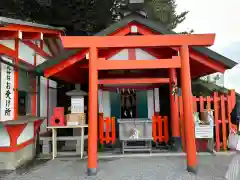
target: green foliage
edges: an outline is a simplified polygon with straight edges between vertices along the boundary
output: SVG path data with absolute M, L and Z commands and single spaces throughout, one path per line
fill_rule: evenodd
M 176 28 L 178 24 L 182 23 L 186 18 L 186 16 L 188 13 L 188 11 L 181 12 L 179 15 L 176 11 L 177 5 L 175 0 L 145 0 L 145 2 L 148 15 L 149 13 L 149 18 L 154 20 L 159 21 L 163 24 L 170 30 L 172 30 Z
M 51 16 L 50 11 L 51 13 L 50 8 L 41 6 L 36 0 L 9 0 L 5 2 L 4 7 L 4 11 L 2 12 L 1 13 L 2 16 L 6 16 L 14 18 L 18 18 L 27 21 L 36 22 L 34 21 L 43 22 L 41 23 L 47 22 L 47 21 Z
M 19 18 L 24 20 L 58 26 L 63 26 L 67 28 L 67 32 L 72 31 L 79 35 L 81 33 L 89 35 L 96 33 L 105 28 L 114 21 L 119 20 L 119 9 L 126 5 L 126 1 L 124 0 L 56 0 L 6 0 L 4 6 L 4 11 L 1 12 L 1 16 L 6 16 L 14 18 Z M 143 9 L 147 12 L 148 18 L 162 23 L 170 30 L 176 28 L 178 24 L 182 23 L 185 19 L 188 12 L 187 11 L 177 14 L 176 9 L 177 5 L 175 0 L 145 0 Z M 45 1 L 51 3 L 45 6 L 44 4 Z M 188 31 L 183 33 L 189 33 Z
M 176 28 L 178 24 L 182 23 L 185 20 L 188 13 L 188 11 L 181 12 L 179 15 L 176 11 L 177 6 L 176 1 L 177 0 L 145 0 L 143 10 L 147 13 L 147 17 L 152 20 L 159 22 L 164 25 L 165 25 L 168 30 L 172 30 Z M 115 4 L 115 10 L 124 6 L 125 5 L 125 1 L 123 0 L 115 0 L 114 6 Z M 192 30 L 188 31 L 190 32 L 181 32 L 184 33 L 191 33 L 194 31 Z

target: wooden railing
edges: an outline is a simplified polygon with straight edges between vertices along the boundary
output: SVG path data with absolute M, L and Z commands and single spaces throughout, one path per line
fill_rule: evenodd
M 218 95 L 218 93 L 214 91 L 213 96 L 202 97 L 204 96 L 197 97 L 193 96 L 192 100 L 193 112 L 203 112 L 205 109 L 210 110 L 210 109 L 214 110 L 214 114 L 215 136 L 215 147 L 216 151 L 220 151 L 220 147 L 221 148 L 225 151 L 227 150 L 227 140 L 228 136 L 227 129 L 228 128 L 230 133 L 231 128 L 232 129 L 236 130 L 237 129 L 236 125 L 232 124 L 231 117 L 231 113 L 236 103 L 236 99 L 235 92 L 234 90 L 230 90 L 228 94 L 224 94 Z M 183 122 L 183 105 L 182 98 L 183 97 L 179 96 L 179 111 L 180 123 L 182 126 Z M 181 128 L 182 142 L 184 148 L 185 145 L 185 139 L 183 131 L 183 128 Z M 221 128 L 223 130 L 220 132 Z
M 166 116 L 153 116 L 152 120 L 152 124 L 153 138 L 154 142 L 158 142 L 161 143 L 163 142 L 168 143 L 169 139 L 168 122 L 168 117 Z
M 110 117 L 104 118 L 103 117 L 101 114 L 99 117 L 99 139 L 101 144 L 114 144 L 116 139 L 115 121 L 115 117 L 111 117 L 110 119 Z

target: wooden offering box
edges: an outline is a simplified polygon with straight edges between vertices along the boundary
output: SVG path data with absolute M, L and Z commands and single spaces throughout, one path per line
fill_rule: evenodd
M 69 125 L 75 126 L 80 125 L 84 125 L 86 122 L 86 117 L 85 113 L 73 113 L 71 114 L 67 114 L 65 117 L 67 124 L 67 125 L 71 126 Z

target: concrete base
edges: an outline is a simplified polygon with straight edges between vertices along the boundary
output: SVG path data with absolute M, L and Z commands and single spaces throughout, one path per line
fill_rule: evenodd
M 95 168 L 88 168 L 87 172 L 88 176 L 95 176 L 97 173 L 97 169 Z
M 187 166 L 187 171 L 194 174 L 197 174 L 197 167 L 193 167 Z
M 20 166 L 33 159 L 35 155 L 35 148 L 34 144 L 31 144 L 16 152 L 0 152 L 0 170 L 14 170 Z
M 76 147 L 76 152 L 77 154 L 81 154 L 81 141 L 79 140 L 77 140 Z
M 182 150 L 182 148 L 181 137 L 172 137 L 172 149 L 176 152 L 181 152 Z
M 50 147 L 50 141 L 46 138 L 42 140 L 42 153 L 45 154 L 50 154 L 51 152 L 51 147 L 50 149 L 51 145 Z

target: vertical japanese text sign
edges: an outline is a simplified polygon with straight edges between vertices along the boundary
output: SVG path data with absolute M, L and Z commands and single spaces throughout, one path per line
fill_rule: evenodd
M 0 121 L 13 120 L 14 110 L 14 94 L 13 90 L 14 86 L 14 70 L 12 66 L 2 63 L 1 64 L 1 117 Z M 7 58 L 4 58 L 4 60 L 12 64 L 12 60 Z

